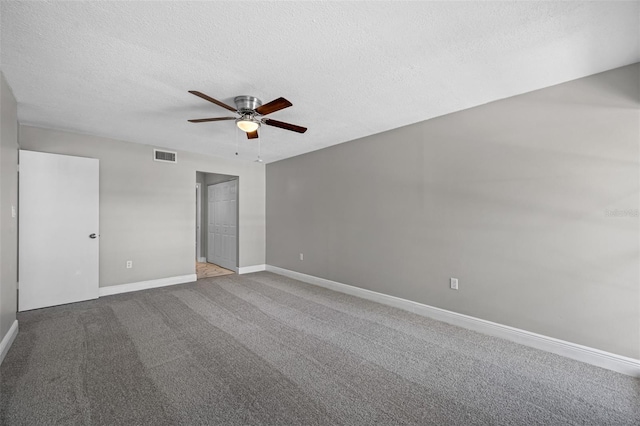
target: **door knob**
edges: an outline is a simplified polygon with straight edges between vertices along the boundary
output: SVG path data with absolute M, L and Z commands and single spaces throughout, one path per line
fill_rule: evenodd
M 95 233 L 93 233 L 89 235 L 89 238 L 94 239 L 97 237 Z

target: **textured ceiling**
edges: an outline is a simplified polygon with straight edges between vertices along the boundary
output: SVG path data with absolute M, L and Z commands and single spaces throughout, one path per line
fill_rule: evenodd
M 639 30 L 640 2 L 158 2 L 1 2 L 1 67 L 18 101 L 20 123 L 61 129 L 247 161 L 255 160 L 258 146 L 236 130 L 233 121 L 191 124 L 186 119 L 229 115 L 227 111 L 190 94 L 187 90 L 198 90 L 232 105 L 235 95 L 251 94 L 266 102 L 283 95 L 294 106 L 272 114 L 271 118 L 309 127 L 307 134 L 299 134 L 264 125 L 260 132 L 263 158 L 270 162 L 496 100 L 640 61 Z M 236 143 L 240 144 L 240 157 L 235 156 Z

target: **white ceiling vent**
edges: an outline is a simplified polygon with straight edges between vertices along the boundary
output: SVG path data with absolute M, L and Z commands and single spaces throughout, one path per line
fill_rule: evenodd
M 154 149 L 154 160 L 160 162 L 176 163 L 177 161 L 177 152 L 167 151 L 162 150 Z

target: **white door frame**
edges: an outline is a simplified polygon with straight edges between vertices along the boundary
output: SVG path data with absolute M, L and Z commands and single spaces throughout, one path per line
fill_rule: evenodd
M 202 242 L 201 238 L 202 226 L 202 187 L 201 183 L 196 183 L 196 258 L 198 262 L 202 262 L 202 247 L 201 249 Z

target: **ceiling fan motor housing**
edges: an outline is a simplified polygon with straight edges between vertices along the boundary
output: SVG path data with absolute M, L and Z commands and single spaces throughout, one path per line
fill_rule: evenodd
M 238 112 L 242 114 L 251 113 L 258 107 L 262 106 L 262 102 L 258 98 L 251 96 L 245 95 L 235 97 L 234 101 L 236 105 Z

